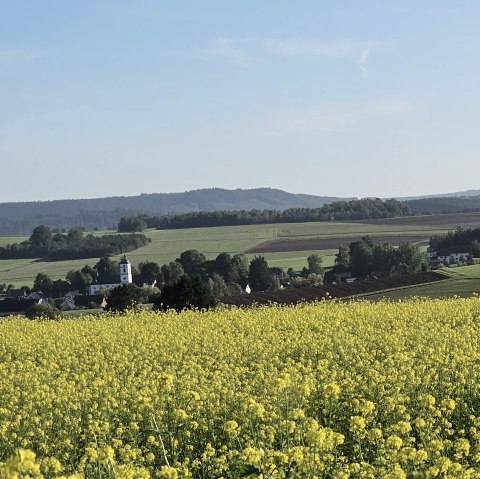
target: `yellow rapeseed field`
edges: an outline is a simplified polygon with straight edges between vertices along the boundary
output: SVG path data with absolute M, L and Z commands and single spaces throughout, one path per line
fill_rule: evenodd
M 0 477 L 5 479 L 70 477 L 132 479 L 165 478 L 404 478 L 409 477 L 480 478 L 480 298 L 433 300 L 419 299 L 400 302 L 324 302 L 293 307 L 263 307 L 258 309 L 158 314 L 150 312 L 57 321 L 29 321 L 18 317 L 0 322 Z

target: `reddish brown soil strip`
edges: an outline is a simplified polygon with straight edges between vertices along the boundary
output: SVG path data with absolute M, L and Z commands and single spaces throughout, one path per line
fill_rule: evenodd
M 371 279 L 359 280 L 353 283 L 330 284 L 320 287 L 316 287 L 290 288 L 273 292 L 264 292 L 240 295 L 222 298 L 222 303 L 225 304 L 239 306 L 251 306 L 255 304 L 266 304 L 270 303 L 285 304 L 294 304 L 304 301 L 312 301 L 319 300 L 326 297 L 341 298 L 362 294 L 378 292 L 395 288 L 425 284 L 447 279 L 449 278 L 441 273 L 431 272 L 423 272 L 425 273 L 412 274 L 387 278 Z
M 254 247 L 247 251 L 247 253 L 268 253 L 276 252 L 307 251 L 333 249 L 337 249 L 342 245 L 347 246 L 352 242 L 361 240 L 362 236 L 351 236 L 353 237 L 335 238 L 318 238 L 292 239 L 276 240 L 263 243 Z M 396 245 L 407 242 L 414 243 L 428 243 L 430 237 L 429 233 L 424 235 L 385 235 L 371 236 L 372 241 L 376 244 L 387 242 Z

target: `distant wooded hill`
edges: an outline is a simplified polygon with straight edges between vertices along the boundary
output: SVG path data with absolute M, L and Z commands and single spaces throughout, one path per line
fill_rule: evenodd
M 289 193 L 281 190 L 268 188 L 228 190 L 217 188 L 196 190 L 180 193 L 157 193 L 126 197 L 114 197 L 91 199 L 77 199 L 36 202 L 0 203 L 0 235 L 30 235 L 34 228 L 40 224 L 55 229 L 66 230 L 78 226 L 84 227 L 88 230 L 116 228 L 122 217 L 129 217 L 141 215 L 154 216 L 176 215 L 193 212 L 271 210 L 283 211 L 294 208 L 318 208 L 336 201 L 349 201 L 357 198 L 331 197 Z M 449 213 L 480 211 L 480 195 L 472 196 L 480 190 L 459 193 L 457 198 L 447 194 L 441 196 L 418 198 L 405 201 L 412 212 L 423 214 Z
M 159 194 L 145 194 L 129 197 L 115 197 L 92 199 L 78 199 L 37 202 L 7 203 L 0 203 L 0 235 L 29 235 L 35 227 L 41 224 L 52 228 L 65 229 L 80 226 L 89 230 L 115 228 L 122 217 L 144 214 L 162 216 L 197 211 L 242 210 L 285 210 L 291 208 L 317 208 L 334 201 L 354 198 L 325 197 L 290 193 L 281 190 L 268 188 L 228 190 L 217 188 L 190 191 L 182 193 Z
M 442 198 L 465 197 L 480 196 L 480 189 L 470 189 L 472 190 L 467 190 L 459 192 L 449 193 L 436 194 L 432 195 L 417 196 L 403 197 L 396 197 L 395 199 L 401 201 L 420 200 L 434 198 Z
M 418 199 L 405 201 L 412 211 L 413 212 L 423 214 L 457 213 L 465 213 L 469 212 L 480 211 L 480 195 L 478 196 L 450 197 L 439 197 Z

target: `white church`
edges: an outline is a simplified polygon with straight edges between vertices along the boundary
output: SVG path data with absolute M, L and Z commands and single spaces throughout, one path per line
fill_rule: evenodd
M 99 294 L 100 290 L 105 290 L 112 289 L 119 286 L 132 283 L 132 279 L 131 264 L 125 256 L 125 254 L 119 264 L 119 275 L 115 275 L 99 277 L 92 282 L 89 287 L 89 295 Z

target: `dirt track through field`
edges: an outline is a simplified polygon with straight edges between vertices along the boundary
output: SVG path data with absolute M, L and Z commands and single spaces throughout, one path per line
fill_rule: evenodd
M 347 246 L 352 242 L 361 240 L 363 236 L 350 236 L 342 238 L 314 238 L 277 240 L 263 243 L 247 251 L 247 253 L 270 253 L 277 252 L 306 251 L 336 249 L 342 246 Z M 409 242 L 419 244 L 427 244 L 431 236 L 426 234 L 424 235 L 370 235 L 372 241 L 376 244 L 387 242 L 397 246 L 402 243 Z

